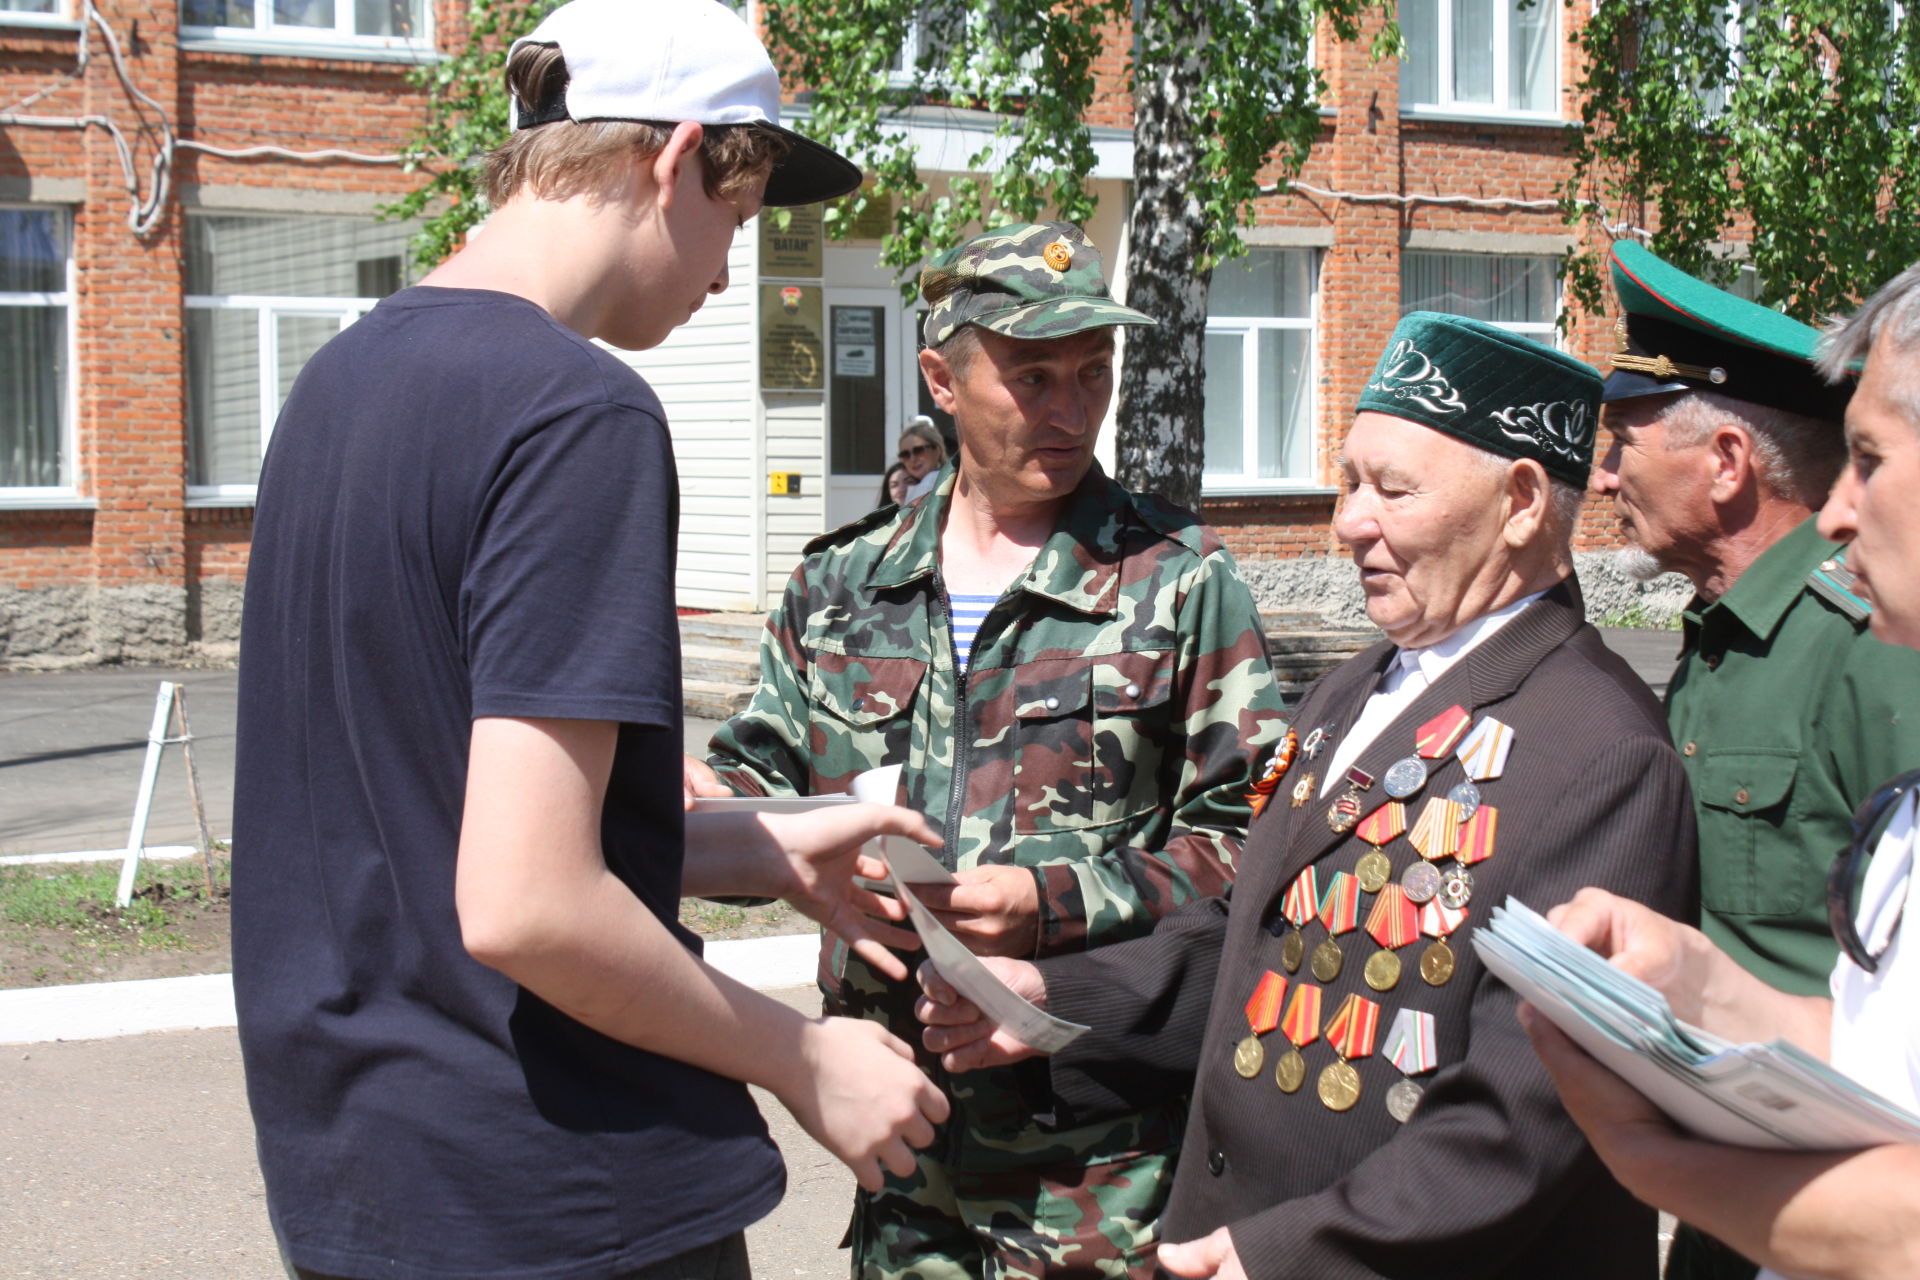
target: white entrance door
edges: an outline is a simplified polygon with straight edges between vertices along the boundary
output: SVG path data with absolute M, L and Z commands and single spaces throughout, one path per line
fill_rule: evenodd
M 917 378 L 917 369 L 907 369 L 900 294 L 888 288 L 828 288 L 825 292 L 828 362 L 826 428 L 827 462 L 826 506 L 827 528 L 836 528 L 879 506 L 881 480 L 893 459 L 899 431 L 905 420 L 903 389 L 908 373 Z

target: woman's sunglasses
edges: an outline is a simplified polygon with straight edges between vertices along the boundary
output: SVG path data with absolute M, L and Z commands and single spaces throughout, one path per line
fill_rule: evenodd
M 926 443 L 920 443 L 909 448 L 903 449 L 897 454 L 897 460 L 903 462 L 933 450 L 934 446 Z
M 1872 845 L 1877 841 L 1881 826 L 1892 808 L 1920 782 L 1920 769 L 1900 775 L 1876 789 L 1858 809 L 1852 819 L 1853 837 L 1848 847 L 1835 856 L 1827 881 L 1827 904 L 1830 927 L 1839 946 L 1849 959 L 1867 973 L 1876 972 L 1880 953 L 1869 949 L 1857 930 L 1858 896 Z

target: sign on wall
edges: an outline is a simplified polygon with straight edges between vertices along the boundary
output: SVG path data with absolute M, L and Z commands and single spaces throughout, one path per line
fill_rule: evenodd
M 818 204 L 791 208 L 787 227 L 778 228 L 773 210 L 764 211 L 757 220 L 760 228 L 759 270 L 762 277 L 818 279 L 823 275 L 822 243 L 823 239 L 822 210 Z
M 760 285 L 760 385 L 763 390 L 821 391 L 825 386 L 825 330 L 821 289 L 819 285 L 765 284 Z

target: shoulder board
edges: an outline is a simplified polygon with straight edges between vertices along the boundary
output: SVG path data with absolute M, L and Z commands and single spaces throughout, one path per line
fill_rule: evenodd
M 901 508 L 892 504 L 886 504 L 838 528 L 815 537 L 803 546 L 803 555 L 811 555 L 818 551 L 847 543 L 892 520 L 900 514 Z
M 1871 617 L 1872 604 L 1856 593 L 1855 587 L 1856 577 L 1845 565 L 1845 549 L 1834 556 L 1821 562 L 1806 578 L 1807 586 L 1817 595 L 1856 623 L 1864 623 Z
M 1224 545 L 1212 529 L 1193 513 L 1151 494 L 1134 493 L 1130 495 L 1141 522 L 1154 532 L 1189 549 L 1198 555 L 1205 556 L 1221 549 Z

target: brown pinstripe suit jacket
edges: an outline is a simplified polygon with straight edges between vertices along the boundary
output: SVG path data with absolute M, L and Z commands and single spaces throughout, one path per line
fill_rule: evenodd
M 1430 987 L 1416 973 L 1424 939 L 1401 951 L 1406 972 L 1384 995 L 1364 985 L 1362 963 L 1376 946 L 1361 930 L 1342 937 L 1345 967 L 1324 990 L 1323 1023 L 1350 991 L 1379 1002 L 1381 1039 L 1402 1005 L 1434 1014 L 1439 1064 L 1411 1121 L 1396 1123 L 1383 1101 L 1399 1074 L 1381 1053 L 1357 1062 L 1363 1093 L 1352 1110 L 1336 1114 L 1318 1101 L 1314 1079 L 1334 1057 L 1323 1038 L 1307 1047 L 1307 1085 L 1291 1096 L 1276 1088 L 1270 1066 L 1287 1045 L 1277 1030 L 1266 1035 L 1268 1069 L 1249 1081 L 1232 1069 L 1234 1043 L 1248 1033 L 1244 1004 L 1264 971 L 1284 971 L 1275 922 L 1286 887 L 1304 866 L 1317 864 L 1322 888 L 1336 871 L 1350 871 L 1369 845 L 1332 832 L 1324 818 L 1330 798 L 1292 808 L 1287 794 L 1301 773 L 1327 762 L 1297 760 L 1249 834 L 1230 899 L 1192 904 L 1143 939 L 1045 963 L 1052 1009 L 1095 1029 L 1051 1062 L 1057 1121 L 1069 1125 L 1140 1098 L 1194 1090 L 1192 1111 L 1162 1239 L 1189 1240 L 1227 1223 L 1251 1278 L 1377 1277 L 1650 1278 L 1657 1274 L 1654 1214 L 1617 1187 L 1566 1116 L 1515 1019 L 1516 994 L 1481 968 L 1464 934 L 1510 893 L 1541 911 L 1594 884 L 1690 919 L 1696 893 L 1694 817 L 1686 781 L 1655 697 L 1582 618 L 1577 584 L 1561 583 L 1451 668 L 1361 754 L 1357 766 L 1378 777 L 1413 749 L 1415 728 L 1453 704 L 1509 723 L 1516 737 L 1504 775 L 1480 784 L 1485 802 L 1501 811 L 1495 856 L 1475 866 L 1470 919 L 1453 941 L 1458 970 L 1447 985 Z M 1353 723 L 1395 650 L 1384 641 L 1331 672 L 1301 702 L 1295 727 L 1332 724 L 1336 740 Z M 1465 776 L 1449 755 L 1409 805 L 1409 816 Z M 1387 847 L 1396 874 L 1417 856 L 1403 837 Z M 1325 935 L 1316 922 L 1306 930 L 1309 947 Z M 1314 981 L 1305 966 L 1290 981 Z

